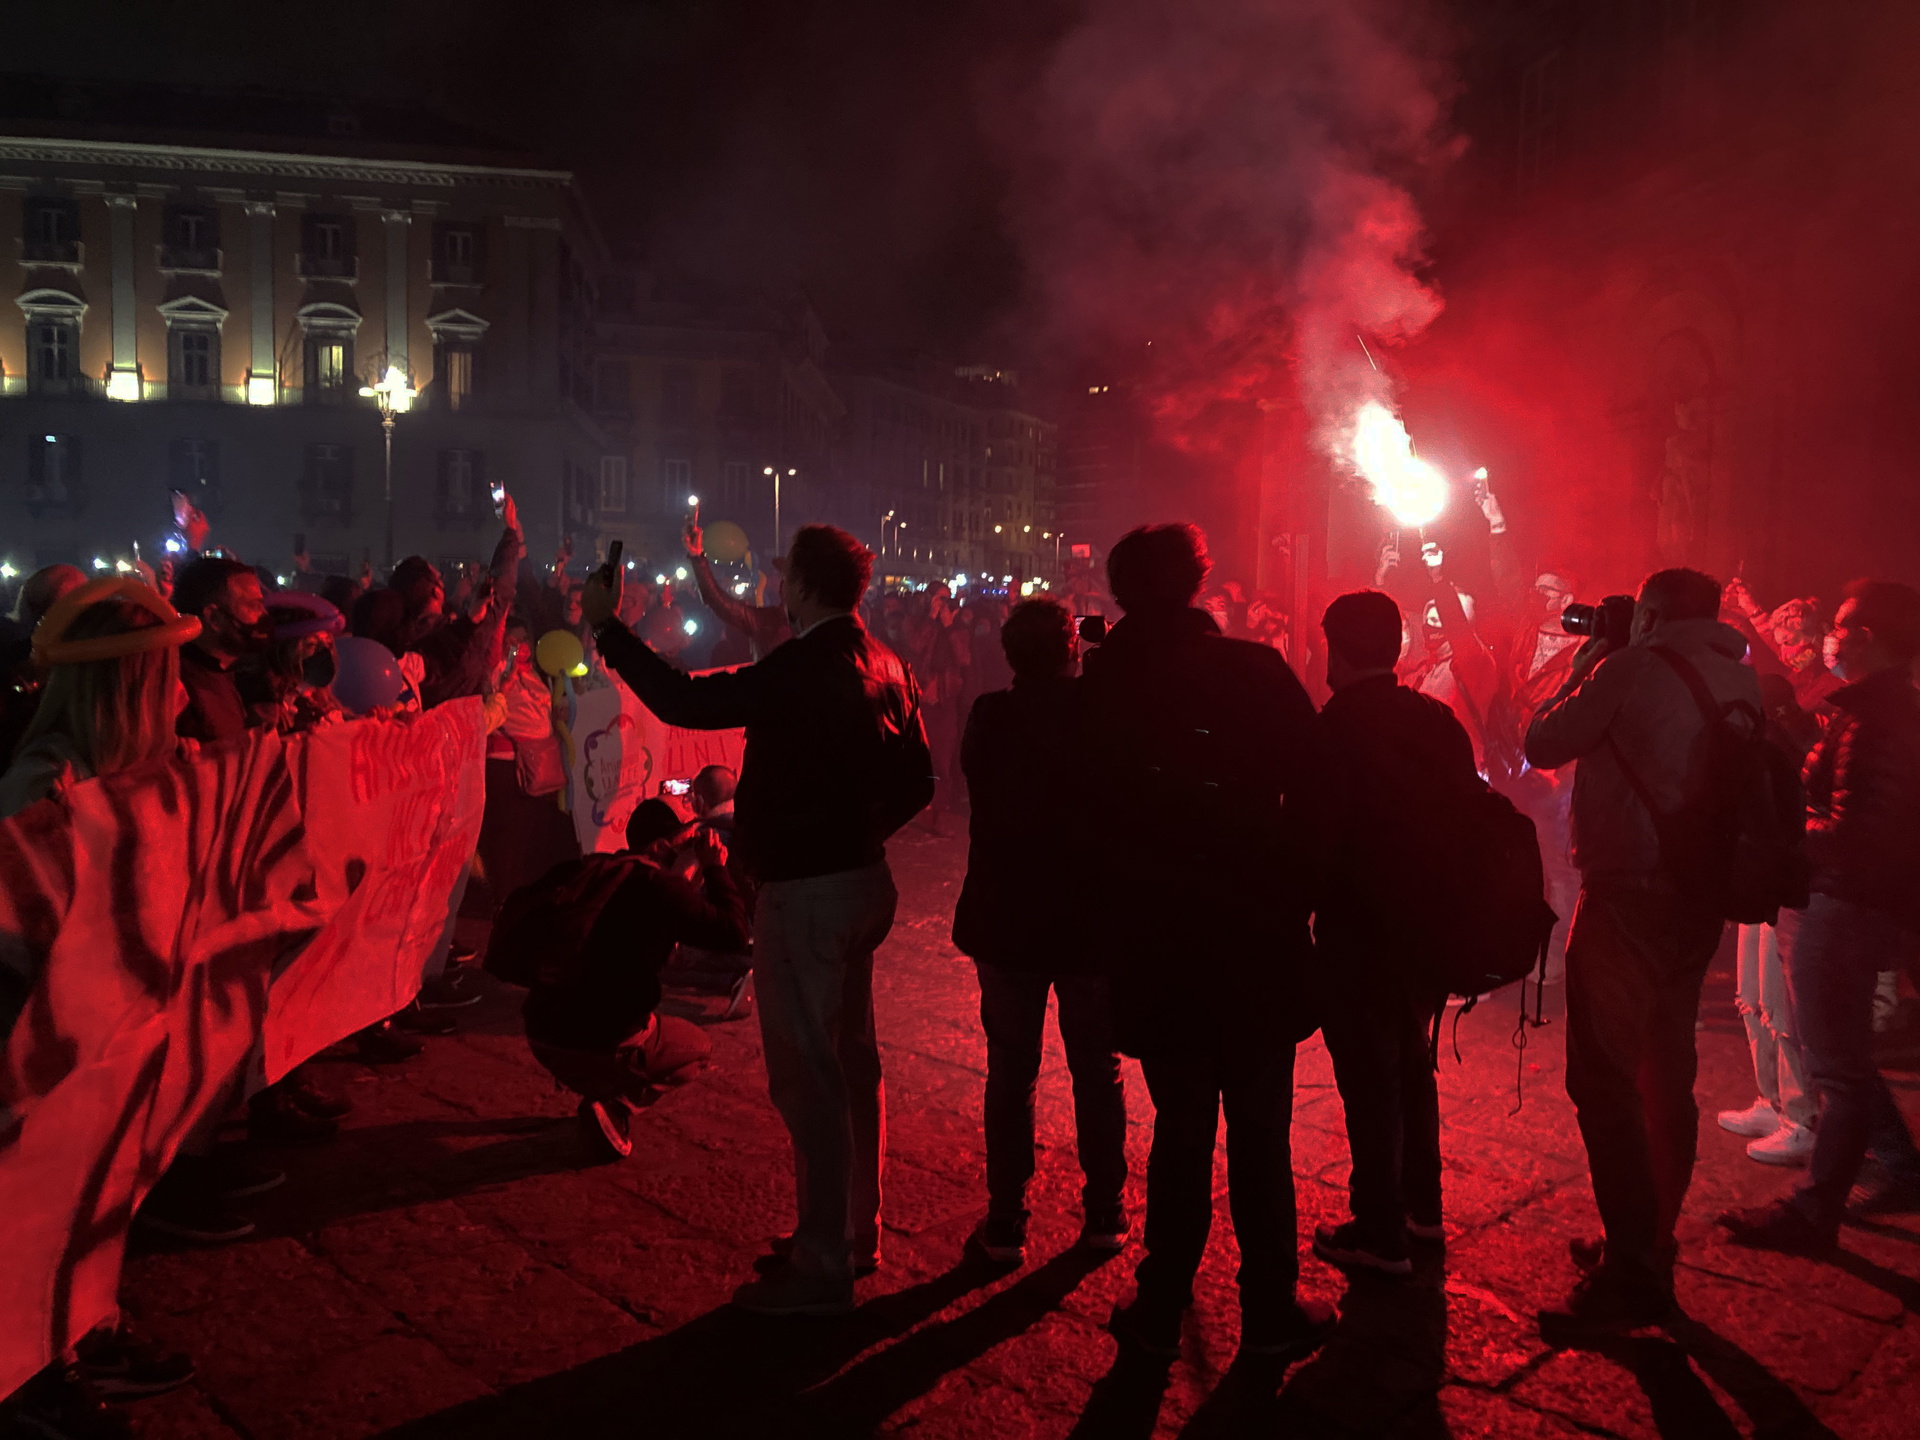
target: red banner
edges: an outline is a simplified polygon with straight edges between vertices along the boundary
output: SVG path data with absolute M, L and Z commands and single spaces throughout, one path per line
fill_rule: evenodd
M 263 1037 L 280 1061 L 323 1046 L 404 1003 L 445 923 L 452 887 L 477 835 L 482 723 L 478 700 L 443 706 L 412 722 L 354 722 L 290 743 L 269 732 L 83 783 L 0 824 L 0 962 L 35 978 L 0 1060 L 0 1211 L 7 1223 L 0 1270 L 0 1397 L 12 1391 L 114 1310 L 125 1237 L 134 1212 L 196 1122 L 232 1094 L 232 1082 Z

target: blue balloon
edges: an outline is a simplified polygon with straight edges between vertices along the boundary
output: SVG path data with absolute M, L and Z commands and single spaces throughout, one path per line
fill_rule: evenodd
M 336 642 L 337 672 L 331 688 L 334 696 L 350 714 L 363 715 L 376 709 L 396 704 L 405 692 L 406 681 L 393 654 L 380 642 L 366 637 L 342 636 Z

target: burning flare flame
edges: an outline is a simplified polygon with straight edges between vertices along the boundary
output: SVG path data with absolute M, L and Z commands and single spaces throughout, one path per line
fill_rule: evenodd
M 1434 521 L 1444 509 L 1448 495 L 1446 481 L 1434 467 L 1414 455 L 1411 440 L 1399 417 L 1377 401 L 1366 401 L 1356 412 L 1349 441 L 1349 458 L 1356 473 L 1369 481 L 1375 500 L 1389 511 L 1402 528 L 1418 528 Z

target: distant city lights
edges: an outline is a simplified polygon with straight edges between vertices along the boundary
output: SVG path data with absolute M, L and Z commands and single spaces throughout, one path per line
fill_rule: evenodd
M 99 572 L 108 569 L 108 562 L 102 558 L 98 557 L 94 557 L 92 561 L 92 567 Z
M 688 619 L 683 626 L 684 631 L 688 636 L 692 636 L 696 634 L 698 630 L 698 622 L 692 619 Z

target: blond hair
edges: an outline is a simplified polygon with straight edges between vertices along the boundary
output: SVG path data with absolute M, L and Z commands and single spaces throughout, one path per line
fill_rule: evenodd
M 164 754 L 174 740 L 180 682 L 177 644 L 116 658 L 52 665 L 34 717 L 15 752 L 24 753 L 45 735 L 65 738 L 95 775 L 103 775 Z M 88 605 L 73 621 L 62 638 L 75 641 L 122 634 L 161 625 L 161 619 L 143 606 L 113 597 Z

